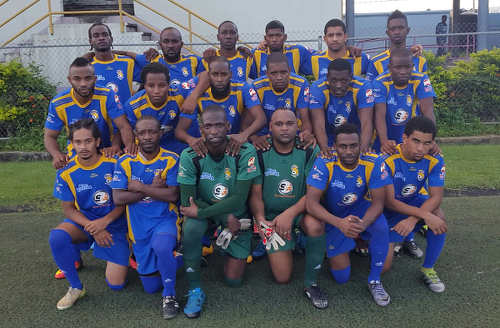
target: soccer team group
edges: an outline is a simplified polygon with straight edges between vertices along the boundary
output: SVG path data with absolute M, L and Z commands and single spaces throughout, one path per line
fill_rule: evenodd
M 218 27 L 219 50 L 208 49 L 202 57 L 182 54 L 183 41 L 177 28 L 165 28 L 160 35 L 161 54 L 152 48 L 142 54 L 112 50 L 112 34 L 108 26 L 97 22 L 87 31 L 92 51 L 74 60 L 69 69 L 70 88 L 51 99 L 43 138 L 57 172 L 53 196 L 61 200 L 65 219 L 50 232 L 49 242 L 60 279 L 65 277 L 71 286 L 57 304 L 59 310 L 67 309 L 86 293 L 77 271 L 82 264 L 79 252 L 91 249 L 97 258 L 107 261 L 105 279 L 112 291 L 125 288 L 131 252 L 144 290 L 149 293 L 162 292 L 162 317 L 174 318 L 180 310 L 175 291 L 176 273 L 182 267 L 190 289 L 183 311 L 188 318 L 199 318 L 205 299 L 200 273 L 204 249 L 213 249 L 212 242 L 225 254 L 224 280 L 231 288 L 242 284 L 254 233 L 261 235 L 257 248 L 265 251 L 276 283 L 289 283 L 293 269 L 293 250 L 300 246 L 305 254 L 304 293 L 316 309 L 328 307 L 327 293 L 318 286 L 318 276 L 326 256 L 331 275 L 340 285 L 349 281 L 351 268 L 349 253 L 363 240 L 371 261 L 367 285 L 375 303 L 386 307 L 391 299 L 381 282 L 381 274 L 391 268 L 395 245 L 402 245 L 418 257 L 424 255 L 412 237 L 425 224 L 427 245 L 421 272 L 425 284 L 432 292 L 444 292 L 445 286 L 433 268 L 444 246 L 447 227 L 441 206 L 446 168 L 435 141 L 434 93 L 419 47 L 407 49 L 408 22 L 404 14 L 397 10 L 388 17 L 386 33 L 390 39 L 390 48 L 371 59 L 357 48 L 346 46 L 346 26 L 338 18 L 326 22 L 323 39 L 329 48 L 322 52 L 311 51 L 300 45 L 287 45 L 283 23 L 272 20 L 265 28 L 265 39 L 257 49 L 237 48 L 238 30 L 233 22 L 225 21 Z M 64 126 L 68 136 L 67 152 L 60 150 L 56 139 Z M 141 82 L 141 88 L 134 94 L 133 81 Z M 311 85 L 304 76 L 314 76 Z

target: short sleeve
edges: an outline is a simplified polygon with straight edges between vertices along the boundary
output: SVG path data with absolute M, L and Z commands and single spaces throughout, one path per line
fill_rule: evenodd
M 258 163 L 257 156 L 255 149 L 252 145 L 247 143 L 245 145 L 246 149 L 240 150 L 240 156 L 238 164 L 238 169 L 237 180 L 251 180 L 259 176 L 261 173 Z
M 432 97 L 436 97 L 436 94 L 435 94 L 429 78 L 425 73 L 424 75 L 421 79 L 419 84 L 417 87 L 416 94 L 419 99 L 423 99 Z
M 166 185 L 171 186 L 178 186 L 177 175 L 178 177 L 179 161 L 177 157 L 178 156 L 173 156 L 169 158 L 169 165 L 170 167 L 167 169 L 166 174 L 165 181 L 166 179 Z M 170 164 L 171 163 L 170 161 L 174 161 L 173 165 Z
M 358 109 L 365 108 L 369 108 L 373 107 L 375 100 L 373 93 L 372 83 L 369 81 L 365 81 L 363 85 L 360 89 L 357 95 L 357 107 Z
M 438 156 L 438 162 L 431 170 L 429 174 L 428 181 L 429 186 L 432 187 L 443 187 L 445 182 L 446 170 L 443 158 L 440 156 Z
M 383 157 L 378 157 L 375 161 L 372 171 L 370 175 L 368 185 L 369 189 L 375 189 L 383 187 L 392 183 L 391 179 L 389 177 L 389 173 Z
M 305 108 L 309 108 L 309 102 L 310 88 L 308 83 L 307 80 L 306 80 L 301 88 L 299 96 L 297 102 L 297 106 L 296 104 L 297 109 Z
M 133 81 L 140 82 L 142 82 L 141 74 L 143 66 L 138 65 L 135 61 L 132 62 L 133 68 Z
M 178 168 L 177 180 L 178 184 L 192 185 L 196 185 L 198 172 L 193 162 L 192 156 L 189 155 L 190 148 L 186 148 L 181 154 L 179 163 Z
M 321 190 L 325 190 L 328 184 L 329 180 L 329 176 L 330 174 L 328 169 L 326 166 L 325 159 L 322 157 L 317 157 L 308 175 L 307 180 L 307 185 L 314 187 Z
M 123 163 L 122 161 L 118 161 L 115 165 L 112 182 L 111 183 L 111 188 L 114 189 L 124 189 L 124 190 L 128 189 L 128 177 L 123 167 Z
M 148 60 L 147 62 L 146 56 L 142 54 L 137 54 L 134 59 L 135 61 L 135 66 L 142 70 L 149 62 Z
M 311 62 L 312 52 L 306 48 L 302 46 L 301 46 L 299 51 L 300 55 L 300 61 L 299 72 L 297 73 L 300 73 L 304 75 L 312 75 L 312 67 Z
M 48 114 L 45 123 L 45 128 L 53 130 L 60 131 L 64 125 L 64 122 L 60 119 L 59 115 L 58 115 L 53 102 L 52 101 L 49 105 Z
M 197 62 L 195 75 L 197 75 L 202 72 L 206 70 L 203 64 L 202 59 L 201 57 L 197 56 L 196 55 L 196 60 Z
M 62 201 L 75 201 L 74 196 L 69 187 L 67 183 L 61 176 L 60 172 L 58 172 L 55 181 L 53 196 L 58 199 Z
M 378 73 L 374 64 L 372 60 L 369 60 L 366 74 L 366 79 L 372 81 L 374 81 L 378 75 Z
M 117 94 L 116 94 L 111 90 L 110 90 L 106 100 L 106 109 L 109 116 L 112 120 L 113 120 L 125 114 L 123 110 L 123 107 Z
M 137 118 L 131 106 L 129 101 L 128 100 L 124 107 L 124 112 L 132 128 L 133 129 L 134 129 L 137 121 Z
M 377 80 L 372 81 L 372 90 L 374 98 L 374 102 L 375 104 L 380 103 L 386 103 L 387 99 L 387 90 L 384 84 Z
M 256 91 L 251 84 L 247 83 L 245 83 L 242 89 L 243 98 L 245 107 L 249 109 L 255 106 L 261 105 L 258 95 Z
M 315 146 L 312 153 L 305 166 L 305 170 L 306 178 L 307 176 L 313 167 L 314 164 L 320 152 L 319 146 Z
M 309 93 L 309 108 L 310 110 L 317 109 L 323 109 L 325 105 L 326 100 L 323 91 L 319 88 L 317 83 L 313 83 L 310 88 Z

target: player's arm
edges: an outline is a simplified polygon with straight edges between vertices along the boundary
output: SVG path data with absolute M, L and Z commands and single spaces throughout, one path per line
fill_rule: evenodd
M 255 184 L 255 182 L 252 186 L 249 199 L 249 206 L 252 213 L 257 222 L 263 222 L 267 224 L 266 222 L 265 211 L 265 206 L 264 202 L 262 198 L 262 184 Z
M 370 147 L 371 140 L 373 135 L 373 107 L 367 107 L 365 108 L 360 108 L 358 111 L 358 115 L 361 125 L 361 132 L 360 136 L 361 142 L 361 152 L 364 153 L 368 151 Z
M 120 144 L 122 140 L 126 151 L 132 154 L 136 154 L 136 148 L 135 139 L 133 134 L 132 129 L 125 115 L 120 116 L 116 117 L 113 121 L 119 130 L 120 137 Z M 116 137 L 113 135 L 112 143 Z
M 314 109 L 310 109 L 310 113 L 312 122 L 312 126 L 314 134 L 321 151 L 322 155 L 327 158 L 331 158 L 332 154 L 328 146 L 328 139 L 326 131 L 325 122 L 325 114 L 323 108 L 316 108 Z
M 195 87 L 190 90 L 190 94 L 186 98 L 181 106 L 181 112 L 188 114 L 193 114 L 196 110 L 198 98 L 209 88 L 210 84 L 207 71 L 203 71 L 191 82 L 184 82 L 181 87 L 190 89 L 192 87 L 187 84 L 192 83 L 196 83 Z
M 305 195 L 299 199 L 300 200 L 275 217 L 274 222 L 275 227 L 277 233 L 284 237 L 288 237 L 291 231 L 292 226 L 294 218 L 306 211 L 306 197 Z
M 374 104 L 375 112 L 375 126 L 377 134 L 380 140 L 381 147 L 380 151 L 383 153 L 392 154 L 395 152 L 396 143 L 392 140 L 388 140 L 386 117 L 387 106 L 385 102 L 380 102 Z
M 113 222 L 117 219 L 120 218 L 124 211 L 125 207 L 123 206 L 116 206 L 113 210 L 103 217 L 100 218 L 95 220 L 90 221 L 89 223 L 83 226 L 86 231 L 93 235 L 99 233 L 107 228 L 107 226 Z
M 84 226 L 91 222 L 85 215 L 76 208 L 75 203 L 74 201 L 62 201 L 62 206 L 63 212 L 65 216 L 66 217 L 72 221 L 82 226 Z
M 248 141 L 250 137 L 256 133 L 265 125 L 266 121 L 266 117 L 264 113 L 260 104 L 248 108 L 247 113 L 251 120 L 251 124 L 247 127 L 238 134 L 230 135 L 230 142 L 228 143 L 227 150 L 233 156 L 237 155 L 242 144 Z
M 44 128 L 44 145 L 46 149 L 50 154 L 52 158 L 52 164 L 55 169 L 59 169 L 65 166 L 69 159 L 68 155 L 65 154 L 60 151 L 59 146 L 57 142 L 57 139 L 60 133 L 60 130 L 53 130 L 48 128 Z
M 129 182 L 128 189 L 130 191 L 136 192 L 160 201 L 175 203 L 179 200 L 179 190 L 178 186 L 167 186 L 163 184 L 155 184 L 154 181 L 152 185 L 145 184 L 137 180 L 133 180 Z
M 385 195 L 385 187 L 378 188 L 373 188 L 369 189 L 370 194 L 372 198 L 371 204 L 365 213 L 362 219 L 362 223 L 365 230 L 368 227 L 379 217 L 382 212 L 384 207 Z
M 211 205 L 198 198 L 196 198 L 197 187 L 196 185 L 182 184 L 182 183 L 178 186 L 180 186 L 180 197 L 181 205 L 185 207 L 189 207 L 190 205 L 190 199 L 194 200 L 194 201 L 198 208 L 205 208 Z
M 134 192 L 122 189 L 113 189 L 113 198 L 115 205 L 119 206 L 120 205 L 125 205 L 135 203 L 139 201 L 145 197 L 145 195 L 139 192 Z
M 204 157 L 208 152 L 203 138 L 197 138 L 190 135 L 187 132 L 193 121 L 196 117 L 196 113 L 192 115 L 181 114 L 177 125 L 175 129 L 175 136 L 178 140 L 187 144 L 200 156 Z
M 116 50 L 111 51 L 115 54 L 129 57 L 135 59 L 137 55 L 137 53 L 130 51 Z
M 419 99 L 419 103 L 423 116 L 424 116 L 430 119 L 435 123 L 436 122 L 435 118 L 433 102 L 433 98 L 431 97 L 426 97 L 428 98 Z

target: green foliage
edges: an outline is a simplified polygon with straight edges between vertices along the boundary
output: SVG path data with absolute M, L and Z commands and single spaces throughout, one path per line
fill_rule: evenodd
M 469 60 L 458 60 L 451 66 L 447 66 L 447 57 L 437 57 L 429 52 L 425 53 L 429 69 L 429 75 L 436 93 L 435 107 L 437 120 L 441 135 L 471 135 L 489 133 L 498 133 L 499 127 L 492 126 L 486 127 L 479 122 L 500 121 L 500 49 L 480 51 L 471 55 Z

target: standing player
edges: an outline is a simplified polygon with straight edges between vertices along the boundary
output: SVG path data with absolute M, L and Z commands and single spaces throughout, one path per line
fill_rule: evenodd
M 83 118 L 93 118 L 100 130 L 100 141 L 99 146 L 107 157 L 111 157 L 121 152 L 121 142 L 123 138 L 126 150 L 133 151 L 134 147 L 132 131 L 116 94 L 111 89 L 95 86 L 96 78 L 92 65 L 84 58 L 76 58 L 69 68 L 68 80 L 72 87 L 60 93 L 53 98 L 50 103 L 44 131 L 44 145 L 53 158 L 52 164 L 57 169 L 64 167 L 69 159 L 73 155 L 71 143 L 68 139 L 68 155 L 61 153 L 57 141 L 60 131 L 64 127 L 68 130 L 70 125 Z M 115 132 L 115 126 L 119 129 L 120 133 Z
M 443 158 L 439 155 L 430 155 L 436 134 L 436 128 L 431 119 L 420 116 L 411 119 L 406 125 L 403 136 L 403 142 L 396 147 L 396 153 L 392 155 L 385 155 L 384 159 L 389 173 L 389 178 L 394 183 L 386 186 L 386 209 L 385 214 L 387 218 L 390 230 L 390 245 L 385 267 L 387 271 L 392 263 L 394 243 L 403 241 L 410 232 L 418 231 L 424 223 L 429 227 L 426 233 L 427 246 L 424 263 L 421 269 L 424 281 L 431 291 L 439 293 L 445 291 L 445 286 L 436 273 L 434 266 L 444 246 L 447 230 L 447 226 L 441 206 L 444 191 L 445 167 Z M 419 191 L 427 184 L 429 195 L 422 195 Z
M 140 91 L 128 100 L 124 107 L 127 116 L 132 128 L 135 128 L 137 120 L 146 115 L 152 116 L 160 121 L 162 134 L 160 146 L 165 149 L 179 154 L 188 146 L 175 138 L 174 132 L 178 122 L 180 111 L 180 107 L 184 100 L 184 95 L 180 92 L 185 89 L 176 89 L 169 87 L 170 76 L 167 67 L 157 62 L 148 64 L 142 69 L 141 78 L 144 82 L 144 89 Z
M 95 23 L 88 29 L 89 42 L 92 50 L 96 51 L 91 63 L 94 67 L 97 78 L 97 83 L 113 90 L 118 96 L 122 104 L 126 102 L 133 94 L 133 81 L 141 82 L 140 77 L 141 67 L 135 65 L 134 59 L 129 57 L 113 54 L 111 49 L 113 40 L 110 28 L 106 25 L 102 23 Z
M 129 237 L 138 266 L 137 270 L 145 291 L 153 294 L 162 288 L 162 312 L 165 319 L 175 318 L 179 310 L 179 305 L 176 299 L 175 287 L 177 263 L 173 253 L 177 245 L 178 235 L 178 210 L 176 204 L 179 197 L 179 190 L 176 179 L 178 168 L 178 155 L 159 147 L 161 135 L 159 120 L 151 116 L 143 116 L 137 122 L 135 128 L 135 134 L 139 144 L 139 151 L 137 156 L 125 155 L 120 158 L 116 165 L 112 182 L 113 194 L 116 204 L 125 205 L 129 227 Z
M 388 17 L 386 33 L 390 40 L 390 48 L 371 58 L 367 73 L 366 74 L 366 79 L 373 80 L 379 75 L 388 70 L 391 52 L 396 49 L 402 48 L 406 49 L 406 38 L 410 30 L 406 15 L 397 9 Z M 426 59 L 419 54 L 412 57 L 413 69 L 418 72 L 427 73 L 427 68 Z M 415 48 L 412 47 L 412 53 Z
M 178 125 L 175 131 L 175 136 L 181 141 L 186 143 L 199 155 L 207 153 L 207 149 L 200 135 L 200 130 L 198 126 L 198 113 L 202 113 L 207 107 L 214 104 L 220 106 L 225 110 L 227 119 L 230 126 L 228 133 L 230 133 L 230 140 L 228 144 L 228 149 L 232 154 L 236 154 L 243 143 L 247 142 L 248 138 L 261 129 L 265 123 L 265 117 L 257 93 L 251 85 L 246 83 L 239 83 L 231 81 L 231 76 L 230 65 L 226 57 L 216 56 L 210 62 L 208 76 L 210 86 L 206 92 L 201 95 L 197 100 L 197 109 L 193 114 L 181 113 Z M 251 117 L 251 124 L 242 130 L 241 125 L 242 115 L 247 115 Z M 186 82 L 186 88 L 192 88 L 197 81 L 195 78 L 190 87 Z M 188 98 L 189 99 L 197 96 L 193 92 Z
M 291 110 L 300 118 L 301 124 L 301 131 L 299 135 L 301 142 L 305 140 L 307 144 L 314 139 L 308 110 L 309 94 L 309 86 L 306 79 L 298 75 L 291 73 L 286 56 L 280 53 L 272 53 L 267 59 L 267 74 L 254 81 L 253 85 L 261 101 L 264 112 L 266 116 L 266 123 L 259 133 L 251 138 L 253 145 L 258 149 L 266 149 L 270 146 L 267 141 L 269 130 L 269 124 L 274 111 L 281 108 Z
M 99 151 L 100 136 L 99 129 L 94 120 L 88 118 L 77 121 L 69 127 L 69 138 L 74 147 L 76 155 L 65 168 L 58 171 L 54 190 L 54 196 L 62 201 L 63 213 L 67 218 L 50 232 L 49 242 L 54 260 L 65 275 L 70 285 L 67 294 L 57 302 L 57 310 L 64 310 L 72 306 L 77 300 L 85 295 L 85 290 L 74 265 L 75 261 L 79 260 L 79 250 L 88 250 L 94 242 L 94 256 L 107 262 L 105 278 L 108 285 L 112 290 L 120 290 L 125 286 L 129 253 L 128 242 L 126 236 L 127 228 L 123 212 L 123 206 L 114 206 L 110 184 L 116 160 L 103 156 Z
M 329 159 L 322 157 L 318 157 L 307 179 L 307 197 L 306 203 L 308 213 L 326 224 L 327 238 L 327 255 L 329 259 L 331 273 L 336 281 L 340 284 L 346 283 L 350 276 L 350 266 L 349 251 L 353 249 L 355 245 L 353 238 L 359 237 L 369 241 L 370 261 L 370 272 L 368 278 L 368 287 L 376 304 L 383 307 L 390 303 L 390 296 L 385 290 L 380 280 L 381 274 L 388 251 L 389 237 L 387 222 L 382 212 L 384 207 L 385 187 L 390 182 L 382 159 L 373 154 L 360 155 L 360 137 L 355 125 L 347 123 L 338 128 L 335 140 L 336 155 Z
M 260 171 L 257 162 L 257 156 L 254 147 L 247 143 L 243 144 L 238 155 L 232 156 L 225 152 L 229 141 L 227 137 L 230 127 L 223 107 L 212 105 L 207 107 L 201 114 L 200 128 L 203 136 L 204 144 L 208 151 L 206 157 L 201 157 L 191 148 L 185 149 L 181 155 L 178 178 L 181 190 L 181 212 L 186 218 L 183 228 L 184 264 L 189 286 L 188 300 L 184 310 L 185 315 L 190 318 L 199 317 L 206 296 L 201 288 L 200 263 L 202 251 L 202 238 L 210 223 L 223 226 L 223 230 L 238 238 L 230 238 L 224 246 L 228 255 L 224 269 L 225 280 L 229 286 L 237 286 L 241 285 L 247 258 L 250 253 L 251 231 L 239 231 L 242 227 L 240 219 L 249 219 L 246 203 L 253 178 L 259 177 Z
M 355 124 L 361 130 L 361 152 L 365 153 L 369 148 L 373 132 L 373 107 L 374 99 L 370 82 L 358 77 L 353 77 L 352 70 L 352 66 L 347 59 L 338 58 L 332 61 L 328 66 L 328 73 L 326 77 L 313 83 L 311 87 L 309 108 L 314 132 L 323 155 L 327 157 L 331 157 L 331 147 L 333 146 L 335 137 L 335 129 L 348 122 Z
M 328 49 L 318 54 L 313 54 L 311 57 L 311 72 L 315 80 L 317 80 L 325 78 L 328 72 L 328 67 L 331 61 L 335 59 L 340 58 L 347 60 L 351 66 L 352 75 L 359 76 L 364 75 L 367 73 L 369 62 L 369 58 L 367 54 L 363 53 L 359 56 L 354 56 L 347 47 L 346 43 L 348 36 L 346 32 L 346 27 L 343 21 L 339 19 L 332 19 L 325 24 L 324 31 L 324 35 L 323 39 L 327 45 Z
M 254 181 L 250 195 L 249 204 L 254 216 L 259 223 L 263 223 L 272 228 L 286 240 L 286 244 L 276 249 L 270 248 L 268 252 L 270 265 L 276 282 L 281 283 L 288 283 L 291 277 L 293 264 L 292 251 L 295 247 L 294 228 L 300 225 L 306 233 L 306 265 L 304 281 L 304 290 L 306 295 L 315 307 L 322 309 L 328 306 L 327 296 L 317 287 L 317 274 L 322 263 L 325 251 L 325 235 L 316 233 L 323 230 L 319 222 L 304 215 L 306 210 L 305 206 L 306 178 L 314 163 L 319 151 L 318 147 L 302 149 L 296 136 L 298 131 L 297 118 L 291 109 L 278 109 L 272 113 L 270 124 L 271 137 L 270 142 L 272 146 L 267 150 L 257 152 L 258 161 L 262 175 Z

